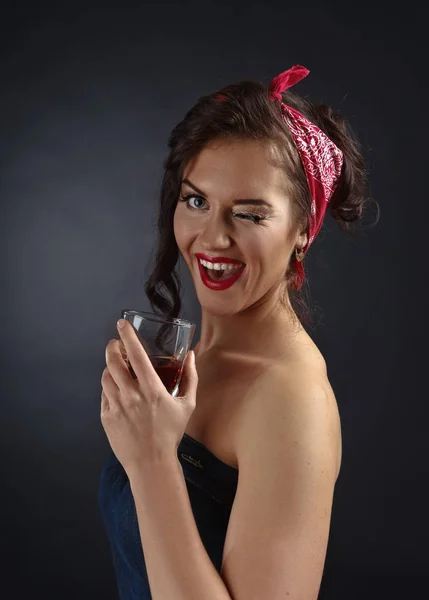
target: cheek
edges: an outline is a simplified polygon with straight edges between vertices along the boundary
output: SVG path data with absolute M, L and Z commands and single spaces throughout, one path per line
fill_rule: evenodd
M 192 232 L 190 228 L 188 220 L 184 217 L 180 208 L 176 208 L 174 215 L 173 224 L 174 233 L 177 244 L 180 250 L 186 250 L 186 248 L 192 240 Z
M 257 262 L 260 262 L 265 273 L 275 273 L 282 270 L 287 261 L 288 245 L 285 241 L 285 233 L 283 228 L 276 229 L 271 227 L 270 230 L 265 230 L 262 232 L 254 232 L 248 241 L 247 248 L 247 255 Z
M 181 245 L 180 243 L 183 232 L 183 228 L 181 225 L 181 221 L 180 217 L 179 212 L 176 207 L 176 209 L 174 214 L 173 223 L 173 228 L 176 241 L 179 246 Z

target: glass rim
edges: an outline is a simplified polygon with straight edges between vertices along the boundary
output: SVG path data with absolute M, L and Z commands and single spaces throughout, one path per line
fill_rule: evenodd
M 195 324 L 191 322 L 184 319 L 178 318 L 173 318 L 169 319 L 155 313 L 146 312 L 133 309 L 122 309 L 122 317 L 126 313 L 136 316 L 142 315 L 146 319 L 158 323 L 167 323 L 173 325 L 187 327 L 195 327 Z

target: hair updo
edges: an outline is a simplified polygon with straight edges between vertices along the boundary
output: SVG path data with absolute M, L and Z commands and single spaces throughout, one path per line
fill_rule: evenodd
M 174 235 L 173 220 L 185 167 L 208 143 L 214 140 L 253 140 L 266 141 L 272 145 L 292 187 L 293 209 L 296 225 L 303 230 L 307 228 L 311 212 L 311 197 L 304 170 L 291 134 L 282 117 L 280 102 L 269 99 L 267 87 L 258 83 L 245 81 L 227 87 L 210 95 L 201 97 L 172 131 L 168 141 L 169 153 L 164 164 L 164 173 L 161 187 L 159 213 L 157 225 L 158 240 L 154 265 L 146 284 L 145 289 L 153 311 L 167 318 L 178 317 L 181 309 L 181 281 L 175 270 L 179 257 L 179 251 Z M 368 181 L 360 144 L 354 132 L 342 116 L 325 104 L 313 104 L 289 90 L 282 93 L 283 103 L 297 110 L 324 132 L 343 152 L 344 162 L 341 175 L 328 207 L 332 216 L 343 230 L 353 235 L 350 224 L 362 220 L 366 203 L 374 202 L 368 193 Z M 293 250 L 285 274 L 285 283 L 292 307 L 303 324 L 310 324 L 312 311 L 306 300 L 307 278 L 299 291 L 290 288 L 295 276 L 293 265 L 296 258 Z

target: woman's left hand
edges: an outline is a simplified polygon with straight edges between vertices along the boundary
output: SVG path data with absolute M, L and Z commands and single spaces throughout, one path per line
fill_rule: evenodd
M 177 448 L 182 438 L 189 420 L 196 406 L 196 394 L 198 379 L 193 351 L 189 351 L 185 361 L 180 387 L 181 396 L 173 397 L 167 390 L 155 370 L 131 323 L 125 320 L 124 327 L 118 330 L 127 355 L 137 379 L 133 379 L 127 365 L 122 356 L 120 347 L 121 341 L 116 339 L 110 340 L 106 347 L 106 360 L 107 366 L 102 373 L 101 421 L 113 451 L 128 475 L 136 470 L 140 470 L 149 464 L 172 459 L 177 460 Z

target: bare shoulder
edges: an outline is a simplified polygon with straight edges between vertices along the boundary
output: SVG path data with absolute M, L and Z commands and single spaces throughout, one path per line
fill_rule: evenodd
M 240 424 L 237 431 L 236 444 L 237 461 L 240 462 L 240 449 L 254 435 L 256 428 L 260 431 L 265 426 L 268 440 L 275 428 L 280 428 L 279 435 L 290 435 L 299 443 L 308 435 L 318 433 L 321 437 L 320 442 L 332 454 L 335 465 L 335 480 L 340 472 L 342 453 L 341 422 L 336 397 L 328 378 L 325 361 L 317 349 L 308 354 L 300 354 L 294 359 L 286 363 L 279 361 L 265 369 L 249 386 L 242 407 Z
M 241 419 L 237 429 L 236 452 L 239 468 L 238 486 L 230 516 L 223 552 L 221 574 L 233 598 L 267 598 L 279 600 L 288 594 L 292 598 L 316 598 L 322 578 L 328 543 L 335 484 L 339 466 L 339 423 L 335 397 L 322 364 L 312 352 L 296 347 L 286 361 L 269 362 L 263 372 L 251 380 L 246 390 Z

